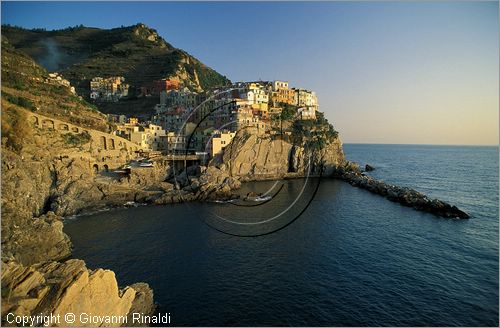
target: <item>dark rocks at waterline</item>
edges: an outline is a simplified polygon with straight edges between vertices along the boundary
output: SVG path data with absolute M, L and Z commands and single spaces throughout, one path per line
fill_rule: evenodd
M 425 195 L 411 188 L 394 186 L 354 171 L 344 171 L 337 175 L 338 177 L 354 186 L 365 189 L 371 192 L 385 197 L 390 200 L 415 209 L 421 211 L 429 212 L 441 217 L 448 218 L 468 219 L 471 216 L 456 207 L 437 199 L 430 199 Z
M 365 171 L 368 172 L 375 170 L 376 169 L 372 166 L 368 164 L 366 164 L 365 167 Z

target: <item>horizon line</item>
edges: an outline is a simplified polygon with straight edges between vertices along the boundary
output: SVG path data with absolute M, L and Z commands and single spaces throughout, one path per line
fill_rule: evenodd
M 467 147 L 499 147 L 499 144 L 438 144 L 416 143 L 390 143 L 368 142 L 343 142 L 344 146 L 346 144 L 371 145 L 401 145 L 428 146 L 448 146 Z

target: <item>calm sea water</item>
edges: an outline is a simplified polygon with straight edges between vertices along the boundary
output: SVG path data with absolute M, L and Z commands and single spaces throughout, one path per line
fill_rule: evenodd
M 74 257 L 84 259 L 90 268 L 102 267 L 114 270 L 120 283 L 124 285 L 140 281 L 148 282 L 154 290 L 161 312 L 170 312 L 173 325 L 195 325 L 338 326 L 498 326 L 499 275 L 498 254 L 499 220 L 498 147 L 466 147 L 387 145 L 348 145 L 343 148 L 349 159 L 374 166 L 373 176 L 395 184 L 408 186 L 457 205 L 472 215 L 472 219 L 461 221 L 441 218 L 415 211 L 339 181 L 322 180 L 315 198 L 302 216 L 282 230 L 265 236 L 241 238 L 218 232 L 204 223 L 214 219 L 251 222 L 284 213 L 278 225 L 289 221 L 302 211 L 315 187 L 317 180 L 298 180 L 279 182 L 284 186 L 273 201 L 257 207 L 240 207 L 227 204 L 182 204 L 160 207 L 144 207 L 114 210 L 67 221 L 65 227 L 75 246 Z M 272 182 L 246 184 L 242 193 L 251 190 L 264 192 L 274 186 Z

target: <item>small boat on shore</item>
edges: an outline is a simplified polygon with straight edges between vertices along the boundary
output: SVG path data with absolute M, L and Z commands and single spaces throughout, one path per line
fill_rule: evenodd
M 254 201 L 258 202 L 265 201 L 272 199 L 272 196 L 270 195 L 256 194 L 252 192 L 249 192 L 243 199 L 243 200 L 248 201 Z

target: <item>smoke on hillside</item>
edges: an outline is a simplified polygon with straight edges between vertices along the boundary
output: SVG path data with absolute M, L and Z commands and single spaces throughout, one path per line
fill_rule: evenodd
M 49 71 L 56 71 L 63 67 L 65 57 L 68 57 L 60 49 L 57 41 L 51 38 L 47 38 L 40 41 L 40 42 L 45 49 L 45 54 L 39 59 L 39 63 L 43 66 Z

